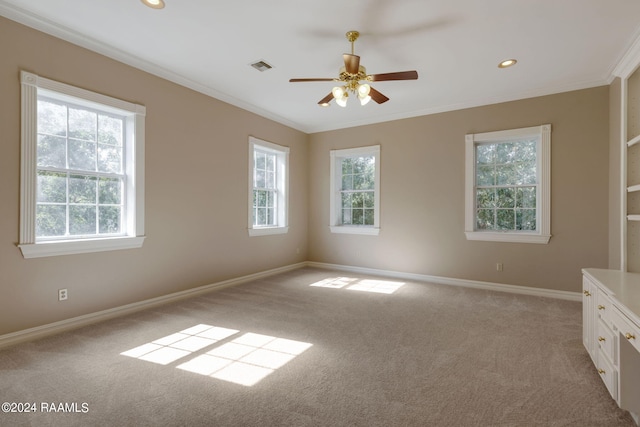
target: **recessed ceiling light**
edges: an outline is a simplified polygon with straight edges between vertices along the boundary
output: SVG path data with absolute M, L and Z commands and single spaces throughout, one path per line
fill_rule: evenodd
M 330 105 L 330 103 L 329 102 L 325 102 L 321 104 L 318 104 L 322 107 L 329 107 Z
M 507 68 L 512 66 L 516 64 L 518 60 L 514 59 L 508 59 L 499 63 L 498 67 L 501 68 Z
M 161 9 L 165 7 L 165 5 L 164 0 L 141 0 L 143 4 L 144 4 L 149 7 L 156 9 Z

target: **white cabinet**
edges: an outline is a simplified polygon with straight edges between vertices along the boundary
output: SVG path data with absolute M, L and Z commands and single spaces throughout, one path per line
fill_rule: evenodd
M 640 412 L 640 274 L 613 270 L 595 269 L 583 269 L 583 342 L 598 372 L 612 397 L 620 407 L 630 411 L 637 423 Z

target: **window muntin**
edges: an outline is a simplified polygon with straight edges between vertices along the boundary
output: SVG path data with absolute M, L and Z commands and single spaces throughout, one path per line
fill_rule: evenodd
M 140 247 L 144 239 L 144 135 L 145 107 L 21 71 L 21 175 L 20 242 L 18 246 L 25 258 L 73 254 Z
M 335 233 L 374 234 L 379 234 L 379 181 L 380 177 L 379 162 L 380 146 L 371 146 L 351 149 L 331 150 L 331 186 L 330 213 L 331 231 Z
M 250 236 L 287 233 L 288 229 L 288 160 L 289 148 L 255 138 L 250 136 L 249 141 L 249 215 L 248 228 Z
M 547 243 L 550 237 L 550 124 L 536 127 L 467 135 L 466 140 L 466 185 L 465 232 L 468 240 L 474 240 L 537 243 Z

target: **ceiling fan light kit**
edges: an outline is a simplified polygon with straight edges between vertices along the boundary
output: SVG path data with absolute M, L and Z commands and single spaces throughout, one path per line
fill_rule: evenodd
M 342 107 L 346 107 L 350 92 L 359 98 L 362 107 L 372 99 L 379 104 L 386 102 L 390 99 L 373 88 L 367 83 L 359 83 L 363 81 L 367 82 L 399 80 L 414 80 L 418 78 L 417 70 L 368 75 L 364 66 L 360 66 L 360 57 L 354 54 L 354 43 L 359 36 L 359 31 L 349 31 L 345 34 L 347 39 L 351 44 L 351 54 L 343 54 L 344 67 L 341 67 L 338 78 L 312 78 L 290 79 L 289 82 L 304 82 L 333 81 L 342 83 L 342 86 L 335 86 L 330 93 L 317 103 L 323 107 L 329 107 L 331 99 L 335 99 L 337 104 Z

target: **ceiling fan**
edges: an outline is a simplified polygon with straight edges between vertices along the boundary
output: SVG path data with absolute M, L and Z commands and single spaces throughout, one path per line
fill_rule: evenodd
M 349 31 L 345 34 L 347 39 L 351 44 L 351 54 L 343 54 L 344 63 L 344 67 L 341 67 L 338 78 L 296 78 L 288 80 L 291 82 L 306 82 L 329 81 L 341 82 L 343 85 L 334 87 L 332 91 L 318 102 L 319 105 L 325 107 L 329 106 L 332 99 L 335 99 L 337 104 L 345 108 L 347 101 L 350 92 L 358 97 L 363 106 L 372 99 L 377 103 L 382 104 L 390 99 L 372 87 L 367 83 L 360 83 L 361 81 L 372 82 L 398 80 L 414 80 L 418 78 L 418 74 L 416 70 L 409 71 L 395 72 L 379 74 L 367 74 L 365 67 L 360 65 L 360 57 L 354 54 L 354 43 L 360 35 L 358 31 Z

